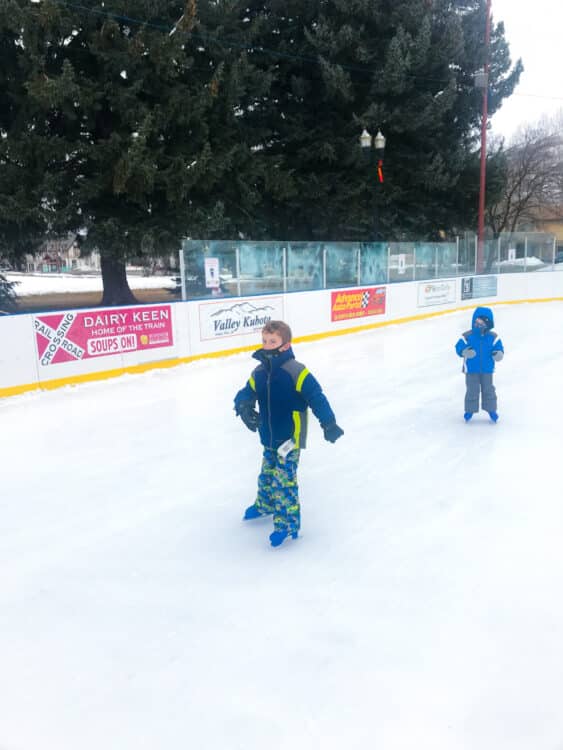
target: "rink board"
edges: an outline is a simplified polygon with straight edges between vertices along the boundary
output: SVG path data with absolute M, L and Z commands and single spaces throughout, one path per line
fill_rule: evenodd
M 223 356 L 257 348 L 261 327 L 269 319 L 283 319 L 292 327 L 296 342 L 352 333 L 382 326 L 426 318 L 480 305 L 554 301 L 563 301 L 563 273 L 547 271 L 485 277 L 481 276 L 291 293 L 279 293 L 243 298 L 223 298 L 140 306 L 7 316 L 0 318 L 0 398 L 40 389 L 48 389 L 173 366 L 202 358 Z

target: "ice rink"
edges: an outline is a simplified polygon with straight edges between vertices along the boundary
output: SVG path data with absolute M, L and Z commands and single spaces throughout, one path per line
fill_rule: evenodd
M 334 445 L 325 442 L 313 417 L 309 446 L 301 458 L 302 536 L 274 550 L 267 544 L 271 521 L 241 523 L 242 510 L 253 501 L 261 451 L 257 439 L 234 416 L 231 401 L 254 367 L 249 354 L 198 362 L 172 369 L 0 401 L 2 471 L 0 509 L 0 750 L 482 750 L 563 750 L 563 302 L 494 306 L 496 326 L 507 352 L 496 373 L 500 420 L 495 426 L 483 412 L 466 425 L 463 421 L 464 378 L 453 345 L 470 323 L 470 310 L 294 347 L 295 354 L 319 379 L 346 434 Z M 289 321 L 298 337 L 300 321 Z

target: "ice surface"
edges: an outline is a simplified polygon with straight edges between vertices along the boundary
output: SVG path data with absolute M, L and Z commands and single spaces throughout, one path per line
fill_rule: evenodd
M 483 413 L 463 423 L 463 374 L 452 346 L 470 322 L 470 311 L 294 347 L 296 354 L 320 380 L 346 436 L 329 445 L 312 419 L 310 445 L 300 461 L 303 537 L 276 550 L 268 546 L 269 522 L 241 523 L 242 510 L 253 500 L 260 453 L 257 440 L 232 413 L 232 398 L 254 366 L 248 354 L 193 363 L 179 368 L 0 401 L 2 471 L 0 509 L 0 750 L 509 750 L 561 750 L 563 746 L 563 508 L 561 484 L 563 399 L 563 304 L 495 305 L 495 319 L 507 353 L 497 368 L 500 422 L 494 426 Z

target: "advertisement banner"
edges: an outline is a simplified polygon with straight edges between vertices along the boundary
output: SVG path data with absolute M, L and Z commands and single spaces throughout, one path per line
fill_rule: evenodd
M 220 302 L 206 303 L 199 304 L 200 337 L 202 341 L 237 335 L 256 334 L 270 320 L 283 320 L 284 314 L 283 297 L 268 296 L 255 299 L 248 299 L 241 302 L 227 299 Z
M 207 257 L 204 260 L 205 282 L 206 288 L 217 288 L 220 286 L 219 267 L 219 259 Z
M 464 300 L 484 297 L 497 296 L 497 276 L 478 276 L 476 277 L 466 277 L 462 278 L 461 291 L 461 299 Z
M 334 322 L 342 320 L 360 318 L 385 313 L 386 299 L 386 287 L 371 287 L 361 289 L 342 291 L 336 291 L 331 293 L 331 321 Z
M 441 280 L 439 281 L 418 283 L 417 304 L 420 307 L 438 305 L 452 303 L 456 301 L 456 284 L 455 280 Z
M 70 311 L 61 313 L 32 316 L 33 320 L 39 365 L 44 366 L 98 357 L 163 347 L 173 346 L 172 313 L 169 305 L 119 309 L 112 308 L 85 312 Z

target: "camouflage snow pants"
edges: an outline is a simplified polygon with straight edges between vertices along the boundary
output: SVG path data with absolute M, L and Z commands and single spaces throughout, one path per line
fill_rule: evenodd
M 262 468 L 258 478 L 258 491 L 255 506 L 264 514 L 273 513 L 274 530 L 286 531 L 290 534 L 299 530 L 300 526 L 300 508 L 298 496 L 297 471 L 300 450 L 291 450 L 285 458 L 280 457 L 276 450 L 265 448 L 263 454 Z

